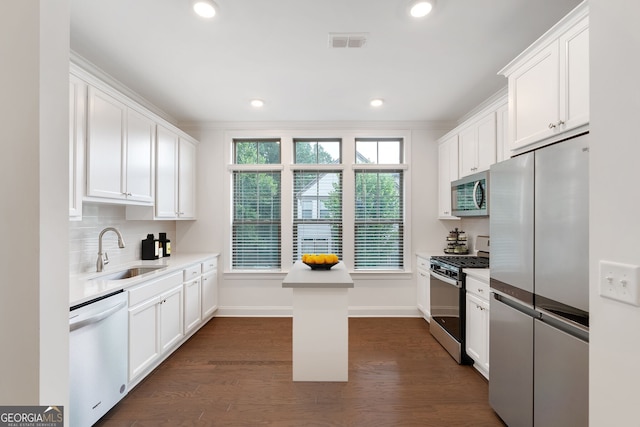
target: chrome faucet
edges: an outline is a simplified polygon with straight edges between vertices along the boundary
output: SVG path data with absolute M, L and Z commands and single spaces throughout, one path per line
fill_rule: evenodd
M 103 253 L 102 248 L 102 239 L 104 234 L 108 231 L 112 231 L 116 233 L 118 237 L 118 244 L 119 248 L 124 248 L 125 246 L 124 240 L 119 230 L 113 227 L 107 227 L 100 232 L 98 245 L 97 272 L 102 272 L 105 265 L 109 263 L 109 260 L 106 252 Z

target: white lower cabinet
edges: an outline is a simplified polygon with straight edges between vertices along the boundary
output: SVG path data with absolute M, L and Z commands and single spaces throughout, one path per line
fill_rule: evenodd
M 205 319 L 213 314 L 218 309 L 218 291 L 217 270 L 203 275 L 202 280 L 202 317 Z
M 488 297 L 489 289 L 488 283 L 479 280 L 472 277 L 467 276 L 466 281 L 466 326 L 465 348 L 467 355 L 474 360 L 474 367 L 483 375 L 488 379 L 489 377 L 489 319 L 490 314 Z
M 133 286 L 127 289 L 129 298 L 129 388 L 133 387 L 209 320 L 218 307 L 217 268 L 217 256 L 202 259 L 202 260 L 172 272 Z
M 183 336 L 182 310 L 183 300 L 183 291 L 182 286 L 178 286 L 165 293 L 160 296 L 161 300 L 159 303 L 160 309 L 160 314 L 159 318 L 160 324 L 160 339 L 161 351 L 165 352 L 175 345 Z
M 162 356 L 174 347 L 183 337 L 183 295 L 182 272 L 177 272 L 136 286 L 129 290 L 129 379 L 130 383 L 154 367 L 161 360 Z
M 430 275 L 429 271 L 430 263 L 428 258 L 418 256 L 417 259 L 418 266 L 417 267 L 417 306 L 423 317 L 429 323 L 431 319 L 430 312 Z
M 202 282 L 200 274 L 201 269 L 200 264 L 184 269 L 184 319 L 185 317 L 184 326 L 185 334 L 189 332 L 198 326 L 202 318 L 201 315 L 201 299 L 202 293 L 201 284 Z

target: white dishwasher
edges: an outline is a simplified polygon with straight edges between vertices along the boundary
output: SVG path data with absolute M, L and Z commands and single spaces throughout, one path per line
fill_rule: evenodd
M 69 314 L 70 332 L 70 403 L 69 414 L 71 427 L 87 427 L 93 425 L 127 394 L 128 356 L 128 332 L 127 293 L 123 291 L 118 292 L 72 307 Z

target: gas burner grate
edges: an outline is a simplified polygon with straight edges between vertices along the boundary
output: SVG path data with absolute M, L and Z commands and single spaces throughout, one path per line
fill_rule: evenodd
M 485 257 L 469 256 L 470 257 L 460 256 L 436 256 L 432 258 L 455 267 L 462 268 L 489 268 L 489 258 Z

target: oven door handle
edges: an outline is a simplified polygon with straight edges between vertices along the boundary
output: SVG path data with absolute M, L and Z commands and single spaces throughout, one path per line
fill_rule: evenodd
M 453 286 L 454 286 L 461 289 L 462 285 L 459 281 L 457 281 L 448 277 L 443 276 L 439 274 L 438 274 L 431 270 L 430 275 L 435 278 Z

